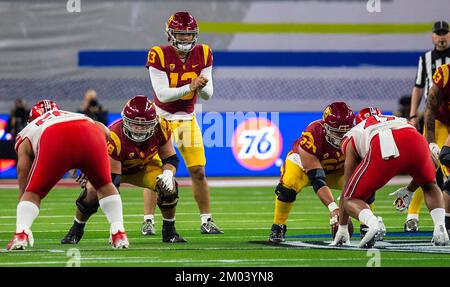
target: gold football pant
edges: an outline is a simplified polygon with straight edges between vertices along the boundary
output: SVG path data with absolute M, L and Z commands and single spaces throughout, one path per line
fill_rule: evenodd
M 300 157 L 298 154 L 291 151 L 289 152 L 281 169 L 281 174 L 280 183 L 286 188 L 293 190 L 298 194 L 302 189 L 311 185 L 308 177 L 301 164 Z M 291 212 L 294 202 L 288 202 L 280 201 L 276 196 L 275 199 L 274 224 L 286 224 L 290 212 Z M 343 169 L 342 169 L 326 174 L 327 185 L 332 189 L 342 189 L 343 185 Z

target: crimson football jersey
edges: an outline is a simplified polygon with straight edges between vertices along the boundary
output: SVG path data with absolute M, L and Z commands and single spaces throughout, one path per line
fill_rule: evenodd
M 439 89 L 443 97 L 443 101 L 436 114 L 436 119 L 443 123 L 447 126 L 450 126 L 450 82 L 449 84 L 450 78 L 449 72 L 450 70 L 450 64 L 444 64 L 438 68 L 433 76 L 433 82 Z
M 169 80 L 169 84 L 171 88 L 177 88 L 191 83 L 194 78 L 198 77 L 203 69 L 212 65 L 213 62 L 212 51 L 207 45 L 203 44 L 204 45 L 196 45 L 190 52 L 185 62 L 180 59 L 176 53 L 175 49 L 171 46 L 153 46 L 148 53 L 146 68 L 152 67 L 157 69 L 166 73 Z M 174 114 L 178 112 L 184 112 L 189 114 L 194 112 L 194 106 L 197 100 L 197 92 L 191 92 L 180 99 L 173 102 L 165 103 L 160 102 L 155 94 L 154 101 L 156 106 L 167 112 Z
M 326 173 L 343 168 L 345 159 L 345 157 L 340 150 L 334 147 L 326 141 L 325 136 L 325 131 L 323 125 L 323 120 L 318 120 L 309 124 L 302 133 L 301 137 L 296 140 L 293 145 L 292 150 L 297 153 L 299 153 L 299 146 L 307 152 L 317 157 Z
M 168 122 L 162 118 L 161 121 L 155 128 L 154 134 L 147 140 L 141 143 L 136 143 L 126 136 L 123 131 L 123 120 L 119 119 L 109 126 L 110 134 L 107 144 L 109 154 L 111 158 L 121 162 L 122 166 L 122 174 L 132 174 L 144 168 L 148 164 L 153 164 L 157 166 L 162 166 L 161 161 L 158 155 L 158 149 L 170 140 L 171 134 Z

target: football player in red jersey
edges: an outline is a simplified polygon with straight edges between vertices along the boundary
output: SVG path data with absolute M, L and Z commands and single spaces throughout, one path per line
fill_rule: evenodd
M 280 182 L 275 190 L 276 197 L 275 204 L 274 220 L 269 238 L 269 241 L 273 243 L 285 242 L 286 227 L 286 223 L 294 202 L 298 193 L 304 188 L 311 185 L 321 201 L 330 211 L 330 225 L 337 226 L 338 215 L 339 211 L 338 207 L 331 192 L 331 189 L 340 189 L 343 185 L 343 176 L 344 156 L 341 152 L 340 147 L 341 140 L 345 133 L 349 131 L 354 123 L 354 115 L 351 109 L 343 102 L 335 102 L 326 107 L 324 111 L 322 120 L 317 120 L 309 124 L 302 133 L 301 137 L 294 142 L 292 149 L 288 154 L 281 169 L 281 175 Z
M 196 119 L 194 108 L 198 97 L 207 100 L 211 98 L 213 94 L 212 69 L 213 59 L 211 50 L 206 44 L 196 45 L 199 31 L 195 18 L 187 12 L 176 12 L 169 19 L 166 25 L 166 31 L 170 45 L 152 47 L 148 53 L 146 66 L 149 72 L 154 93 L 154 99 L 158 115 L 168 121 L 173 132 L 175 140 L 191 177 L 193 194 L 199 208 L 201 221 L 200 231 L 204 234 L 218 234 L 223 233 L 213 221 L 210 208 L 208 185 L 205 174 L 205 166 L 206 162 L 202 134 Z
M 178 200 L 178 185 L 174 179 L 174 175 L 178 166 L 179 160 L 175 152 L 171 139 L 171 132 L 167 121 L 158 117 L 153 104 L 144 96 L 135 96 L 124 106 L 121 119 L 111 124 L 109 128 L 107 144 L 113 182 L 118 189 L 122 182 L 128 183 L 152 190 L 157 198 L 157 202 L 163 216 L 163 225 L 162 234 L 163 242 L 176 243 L 187 241 L 177 233 L 175 227 L 175 213 Z M 85 224 L 90 216 L 97 211 L 98 203 L 94 186 L 88 184 L 76 201 L 77 211 L 73 225 L 61 243 L 66 244 L 77 244 L 83 236 Z M 159 190 L 161 186 L 167 191 Z
M 360 247 L 365 247 L 368 242 L 374 240 L 381 234 L 385 234 L 385 228 L 381 218 L 375 216 L 367 204 L 367 200 L 373 197 L 376 191 L 383 186 L 394 176 L 401 173 L 407 173 L 422 187 L 430 213 L 434 223 L 433 241 L 434 245 L 449 245 L 449 238 L 445 226 L 445 211 L 441 192 L 436 183 L 435 171 L 426 140 L 406 119 L 393 116 L 371 115 L 351 129 L 344 137 L 342 144 L 342 149 L 345 154 L 344 176 L 346 184 L 341 196 L 339 218 L 339 227 L 332 245 L 350 244 L 347 226 L 349 215 L 359 220 L 369 227 L 368 231 L 359 244 Z M 410 193 L 403 198 L 410 197 Z
M 111 243 L 113 248 L 128 248 L 129 244 L 123 225 L 122 204 L 120 195 L 112 183 L 107 160 L 107 147 L 100 127 L 104 127 L 101 123 L 97 123 L 81 114 L 73 113 L 61 110 L 53 101 L 42 100 L 30 110 L 29 124 L 18 134 L 15 147 L 18 155 L 19 202 L 17 209 L 16 232 L 13 239 L 7 244 L 7 250 L 24 250 L 28 245 L 33 246 L 34 241 L 31 229 L 32 224 L 39 214 L 39 208 L 42 200 L 65 173 L 71 169 L 78 168 L 87 176 L 97 190 L 95 196 L 99 198 L 99 203 L 110 224 Z

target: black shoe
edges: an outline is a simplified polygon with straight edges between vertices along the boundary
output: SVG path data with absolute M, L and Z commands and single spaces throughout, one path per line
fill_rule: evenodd
M 174 222 L 171 222 L 163 221 L 162 234 L 163 242 L 172 243 L 186 243 L 187 241 L 181 236 L 177 233 L 175 227 Z
M 273 224 L 271 230 L 271 232 L 269 236 L 269 241 L 273 243 L 278 243 L 285 242 L 285 236 L 287 229 L 286 225 L 282 224 L 283 225 Z
M 61 244 L 76 244 L 82 239 L 84 232 L 84 224 L 74 223 L 74 224 L 66 235 L 61 241 Z

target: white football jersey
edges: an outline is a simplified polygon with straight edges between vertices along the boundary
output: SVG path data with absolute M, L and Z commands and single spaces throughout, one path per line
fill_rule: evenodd
M 406 128 L 414 128 L 405 118 L 381 115 L 382 116 L 374 115 L 361 122 L 344 135 L 341 146 L 344 153 L 348 143 L 353 142 L 354 147 L 361 158 L 362 158 L 366 155 L 370 148 L 370 143 L 374 136 L 379 135 L 380 141 L 380 147 L 382 155 L 382 158 L 387 159 L 390 157 L 398 157 L 399 153 L 393 137 L 392 130 L 396 130 Z
M 36 155 L 39 148 L 39 142 L 43 133 L 45 129 L 52 125 L 64 122 L 82 120 L 88 120 L 94 123 L 94 121 L 88 117 L 82 114 L 76 113 L 60 110 L 52 110 L 43 114 L 28 124 L 18 135 L 16 139 L 15 150 L 17 151 L 21 143 L 27 138 L 29 139 L 32 145 L 33 151 Z

